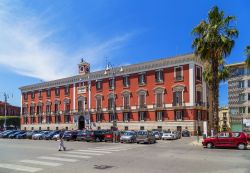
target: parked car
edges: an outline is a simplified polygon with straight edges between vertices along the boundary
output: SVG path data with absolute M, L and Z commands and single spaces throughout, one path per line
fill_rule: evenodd
M 58 140 L 59 139 L 59 135 L 60 133 L 56 134 L 52 137 L 52 140 Z
M 153 131 L 153 135 L 154 135 L 156 140 L 160 140 L 162 136 L 160 132 L 158 131 Z
M 191 135 L 191 133 L 187 130 L 183 130 L 182 133 L 182 137 L 190 137 Z
M 88 141 L 102 142 L 104 140 L 104 136 L 107 131 L 108 130 L 96 130 L 94 131 L 89 131 L 87 132 L 85 141 L 90 142 Z
M 16 130 L 12 130 L 14 131 L 9 131 L 3 134 L 2 137 L 3 138 L 9 138 L 10 135 L 16 133 L 18 131 Z
M 20 134 L 16 135 L 16 139 L 25 139 L 27 135 L 27 132 L 25 131 L 22 132 L 24 133 L 18 133 Z
M 52 139 L 54 135 L 59 134 L 59 132 L 57 129 L 56 131 L 52 131 L 45 135 L 44 134 L 44 139 L 47 140 L 51 140 Z
M 11 130 L 5 130 L 7 131 L 2 131 L 0 134 L 0 138 L 4 137 L 2 136 L 9 132 L 11 132 Z
M 236 147 L 241 150 L 245 149 L 247 145 L 247 139 L 246 135 L 242 132 L 222 132 L 213 137 L 204 139 L 202 143 L 204 147 L 206 147 L 210 149 L 214 147 Z
M 250 141 L 250 134 L 246 134 L 247 138 L 247 141 Z
M 20 134 L 25 133 L 25 131 L 18 131 L 9 135 L 9 138 L 12 139 L 16 138 L 16 136 Z
M 143 130 L 141 130 L 137 132 L 137 135 L 136 140 L 137 144 L 142 143 L 146 143 L 151 144 L 156 142 L 156 141 L 155 137 L 151 131 Z
M 168 132 L 164 132 L 162 136 L 162 140 L 172 140 L 177 139 L 177 134 L 172 131 L 166 131 Z
M 136 141 L 136 132 L 132 131 L 126 131 L 122 134 L 124 135 L 121 135 L 120 140 L 121 143 L 125 142 L 128 143 L 126 142 L 131 143 L 137 142 Z
M 39 131 L 30 131 L 26 133 L 26 138 L 28 139 L 32 139 L 32 136 L 35 134 L 41 132 Z
M 87 130 L 81 130 L 79 131 L 78 131 L 76 139 L 78 141 L 85 141 L 87 133 Z
M 67 141 L 74 140 L 76 140 L 77 136 L 77 131 L 65 131 L 64 136 L 63 134 L 63 139 Z
M 110 130 L 111 131 L 108 131 L 104 132 L 104 141 L 106 142 L 111 141 L 111 143 L 114 139 L 114 133 L 115 135 L 115 141 L 118 142 L 120 141 L 120 132 L 118 131 L 114 131 L 114 132 Z
M 48 134 L 50 132 L 48 131 L 43 131 L 39 133 L 34 133 L 36 134 L 32 135 L 32 139 L 35 140 L 39 140 L 43 139 L 44 135 Z

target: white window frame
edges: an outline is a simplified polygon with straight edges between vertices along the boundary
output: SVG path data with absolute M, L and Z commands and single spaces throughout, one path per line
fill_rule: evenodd
M 196 74 L 195 79 L 199 81 L 203 80 L 202 79 L 202 69 L 201 67 L 196 65 Z M 199 79 L 197 78 L 198 74 L 198 69 L 200 69 L 200 77 L 201 79 Z
M 130 105 L 130 93 L 124 93 L 123 96 L 123 106 L 125 109 L 125 104 L 124 97 L 127 96 L 129 97 L 128 102 L 129 107 Z
M 174 77 L 176 80 L 176 70 L 177 68 L 181 68 L 181 76 L 183 79 L 183 66 L 178 66 L 174 67 Z

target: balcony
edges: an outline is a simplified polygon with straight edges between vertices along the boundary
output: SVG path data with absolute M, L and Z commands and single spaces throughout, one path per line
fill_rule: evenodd
M 131 111 L 131 107 L 128 105 L 126 105 L 121 108 L 123 112 L 126 112 Z
M 108 109 L 108 111 L 112 113 L 113 112 L 115 112 L 115 106 L 109 106 Z
M 60 113 L 57 109 L 55 112 L 54 110 L 54 115 L 59 115 Z
M 195 105 L 197 107 L 206 107 L 206 103 L 204 102 L 196 102 Z
M 86 86 L 81 86 L 80 88 L 79 86 L 77 90 L 78 94 L 82 94 L 86 93 L 87 89 L 86 90 Z
M 183 102 L 173 102 L 172 105 L 172 107 L 178 109 L 178 108 L 182 109 L 185 105 L 185 103 Z
M 102 107 L 100 106 L 99 105 L 96 109 L 97 114 L 98 113 L 102 113 Z
M 70 110 L 66 110 L 64 111 L 63 112 L 64 115 L 69 115 L 70 114 Z
M 163 110 L 165 108 L 165 104 L 155 104 L 154 103 L 153 108 L 159 110 Z
M 145 104 L 140 104 L 142 105 L 138 105 L 136 106 L 137 110 L 142 111 L 146 111 L 147 109 L 147 105 Z

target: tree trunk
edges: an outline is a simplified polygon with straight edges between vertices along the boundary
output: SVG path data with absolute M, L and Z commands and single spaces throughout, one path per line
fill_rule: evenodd
M 217 133 L 219 129 L 218 128 L 218 115 L 219 97 L 218 89 L 219 85 L 218 78 L 218 59 L 216 58 L 212 58 L 212 63 L 211 61 L 212 67 L 212 76 L 213 74 L 212 87 L 213 103 L 212 105 L 213 115 L 214 124 L 213 125 L 214 131 L 215 129 Z

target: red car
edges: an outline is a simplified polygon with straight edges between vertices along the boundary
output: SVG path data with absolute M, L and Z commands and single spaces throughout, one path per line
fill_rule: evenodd
M 247 143 L 247 139 L 246 135 L 242 132 L 222 132 L 218 134 L 215 137 L 203 139 L 205 140 L 202 142 L 203 146 L 208 148 L 219 147 L 236 147 L 241 150 L 246 149 Z
M 105 142 L 109 141 L 112 142 L 113 140 L 113 131 L 107 131 L 104 135 L 104 140 Z M 118 142 L 120 138 L 120 133 L 117 131 L 115 131 L 116 137 L 115 141 L 117 141 Z

